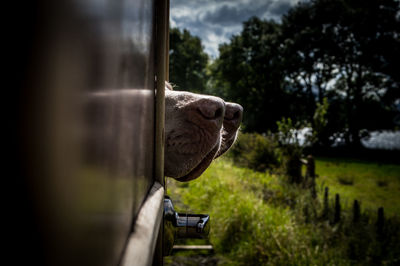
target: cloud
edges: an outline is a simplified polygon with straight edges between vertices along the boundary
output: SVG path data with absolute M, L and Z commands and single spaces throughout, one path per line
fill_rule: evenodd
M 232 35 L 239 34 L 242 28 L 242 23 L 253 16 L 257 16 L 263 19 L 269 19 L 279 21 L 282 14 L 286 13 L 290 7 L 296 4 L 300 0 L 191 0 L 171 0 L 170 23 L 172 27 L 185 28 L 189 30 L 192 34 L 200 37 L 207 53 L 214 57 L 218 56 L 218 46 L 224 42 L 228 42 Z
M 270 12 L 274 14 L 281 15 L 287 12 L 293 5 L 297 3 L 297 0 L 296 2 L 292 1 L 278 1 L 280 2 L 275 2 L 271 7 L 271 8 Z
M 262 9 L 242 8 L 239 6 L 233 6 L 223 5 L 222 7 L 213 12 L 207 12 L 203 19 L 208 23 L 214 23 L 218 24 L 222 26 L 233 25 L 241 22 L 246 20 L 252 16 L 259 16 L 263 14 L 263 11 L 260 10 Z

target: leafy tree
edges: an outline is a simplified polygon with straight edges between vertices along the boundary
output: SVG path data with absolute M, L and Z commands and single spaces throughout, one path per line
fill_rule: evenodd
M 310 105 L 313 105 L 313 94 L 317 94 L 320 104 L 328 89 L 328 83 L 337 85 L 333 88 L 342 96 L 335 98 L 342 101 L 345 108 L 340 108 L 345 114 L 341 130 L 346 130 L 346 142 L 355 146 L 360 146 L 360 129 L 372 129 L 392 127 L 395 112 L 394 103 L 399 98 L 399 75 L 395 72 L 399 70 L 400 44 L 399 2 L 392 0 L 369 0 L 365 1 L 353 0 L 315 0 L 310 2 L 300 4 L 294 8 L 283 18 L 282 33 L 283 52 L 286 62 L 285 71 L 292 86 L 306 90 Z M 391 119 L 381 119 L 373 114 L 380 114 Z M 312 114 L 313 106 L 307 112 Z
M 170 29 L 170 48 L 169 52 L 170 56 L 170 80 L 172 83 L 177 85 L 177 89 L 180 89 L 194 92 L 203 93 L 206 88 L 207 77 L 206 73 L 206 69 L 208 62 L 208 56 L 204 51 L 200 38 L 191 35 L 189 31 L 185 29 L 182 31 L 177 28 Z
M 283 70 L 285 73 L 288 86 L 292 88 L 296 94 L 304 96 L 307 105 L 306 112 L 309 121 L 311 121 L 316 107 L 316 100 L 321 104 L 324 97 L 327 86 L 334 77 L 335 66 L 331 54 L 326 53 L 326 49 L 331 45 L 331 41 L 324 25 L 316 18 L 314 7 L 312 2 L 301 3 L 293 8 L 282 18 L 281 51 L 284 65 Z
M 245 108 L 244 123 L 245 131 L 264 133 L 278 129 L 276 124 L 282 117 L 291 118 L 294 123 L 307 120 L 318 134 L 318 145 L 329 145 L 329 139 L 336 132 L 344 133 L 347 144 L 360 147 L 363 129 L 372 130 L 394 128 L 394 116 L 400 116 L 396 107 L 400 102 L 400 76 L 398 72 L 400 68 L 400 15 L 399 0 L 312 0 L 305 3 L 301 2 L 284 15 L 281 23 L 267 21 L 254 17 L 243 23 L 243 31 L 219 47 L 220 55 L 211 65 L 207 66 L 208 57 L 203 51 L 199 38 L 191 36 L 187 30 L 171 29 L 170 67 L 171 81 L 186 90 L 216 94 L 228 100 L 240 103 Z M 323 115 L 323 121 L 313 116 L 317 113 Z
M 271 21 L 264 21 L 254 17 L 243 23 L 243 29 L 240 34 L 232 37 L 230 44 L 224 44 L 219 47 L 220 56 L 215 61 L 211 69 L 213 77 L 213 84 L 221 93 L 221 95 L 232 101 L 237 102 L 244 106 L 245 112 L 244 122 L 246 131 L 252 131 L 265 132 L 270 129 L 276 129 L 276 123 L 274 122 L 289 113 L 287 104 L 285 104 L 285 100 L 288 96 L 283 89 L 283 76 L 280 70 L 280 61 L 278 55 L 279 44 L 278 39 L 280 28 L 279 24 Z

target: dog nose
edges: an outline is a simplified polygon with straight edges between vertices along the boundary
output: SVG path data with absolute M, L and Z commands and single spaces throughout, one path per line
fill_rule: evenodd
M 229 103 L 229 102 L 225 104 L 225 114 L 224 121 L 226 121 L 236 128 L 239 127 L 240 124 L 242 120 L 243 112 L 243 108 L 241 105 L 234 103 Z
M 198 109 L 200 113 L 205 119 L 210 120 L 217 120 L 224 117 L 225 111 L 225 104 L 223 100 L 216 97 L 208 97 L 210 98 L 203 99 L 198 102 Z

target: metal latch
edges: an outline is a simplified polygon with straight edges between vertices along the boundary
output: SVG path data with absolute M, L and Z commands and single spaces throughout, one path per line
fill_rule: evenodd
M 165 196 L 164 201 L 164 254 L 167 255 L 172 251 L 172 248 L 176 239 L 199 238 L 207 238 L 210 230 L 210 226 L 209 223 L 210 219 L 209 215 L 201 214 L 195 214 L 177 213 L 174 209 L 172 201 L 169 196 Z

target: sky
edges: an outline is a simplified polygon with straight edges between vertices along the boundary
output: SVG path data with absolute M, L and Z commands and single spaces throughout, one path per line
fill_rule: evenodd
M 182 29 L 188 29 L 192 35 L 200 37 L 206 53 L 215 59 L 218 55 L 218 46 L 223 43 L 227 43 L 232 35 L 239 34 L 242 29 L 242 22 L 254 16 L 264 19 L 271 19 L 276 21 L 280 21 L 281 15 L 285 13 L 300 0 L 170 0 L 170 26 Z

